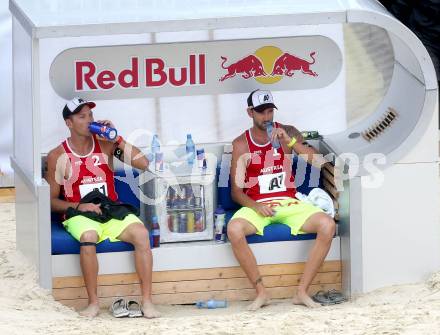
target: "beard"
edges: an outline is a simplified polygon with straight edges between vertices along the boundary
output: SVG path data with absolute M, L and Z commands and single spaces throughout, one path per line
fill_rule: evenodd
M 260 130 L 265 132 L 267 130 L 266 123 L 267 122 L 261 121 L 263 122 L 259 123 L 255 121 L 254 122 L 254 126 Z

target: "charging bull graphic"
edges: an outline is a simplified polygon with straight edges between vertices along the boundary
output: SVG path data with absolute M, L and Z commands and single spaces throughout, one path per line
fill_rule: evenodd
M 242 74 L 242 78 L 247 79 L 252 77 L 265 76 L 267 75 L 263 68 L 263 65 L 259 58 L 254 55 L 249 55 L 228 66 L 224 65 L 227 60 L 226 57 L 221 56 L 222 62 L 221 67 L 229 72 L 219 79 L 219 81 L 223 81 L 227 79 L 231 78 L 238 74 Z
M 228 66 L 224 66 L 228 58 L 221 56 L 222 62 L 220 66 L 228 72 L 219 79 L 220 83 L 241 73 L 242 78 L 247 79 L 254 77 L 256 81 L 266 84 L 274 83 L 281 80 L 281 76 L 293 77 L 296 70 L 308 75 L 316 78 L 318 74 L 310 69 L 310 66 L 315 63 L 315 51 L 310 52 L 311 62 L 301 58 L 277 48 L 279 52 L 278 55 L 264 53 L 264 49 L 275 48 L 270 46 L 264 46 L 256 51 L 255 55 L 252 54 L 247 56 Z M 265 73 L 271 71 L 271 74 Z
M 294 74 L 294 71 L 299 70 L 303 71 L 301 72 L 312 76 L 318 76 L 318 74 L 310 69 L 310 65 L 315 64 L 315 57 L 314 59 L 315 52 L 311 52 L 310 55 L 313 61 L 309 62 L 288 53 L 285 53 L 282 55 L 275 61 L 271 75 L 285 75 L 291 78 Z

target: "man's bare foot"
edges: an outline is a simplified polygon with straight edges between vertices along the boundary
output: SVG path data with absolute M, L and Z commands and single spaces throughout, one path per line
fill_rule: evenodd
M 99 305 L 98 303 L 93 303 L 91 304 L 90 304 L 83 310 L 79 312 L 79 315 L 83 317 L 96 317 L 99 313 L 100 310 Z
M 268 305 L 270 300 L 268 296 L 264 293 L 265 294 L 258 294 L 256 298 L 247 308 L 248 311 L 255 311 L 264 306 Z
M 157 318 L 161 316 L 160 312 L 158 312 L 155 308 L 155 307 L 151 301 L 146 300 L 146 301 L 143 302 L 142 307 L 142 311 L 144 315 L 145 318 Z
M 316 308 L 321 306 L 320 304 L 313 301 L 309 295 L 305 292 L 297 292 L 295 296 L 294 296 L 292 300 L 293 304 L 300 305 L 304 305 L 307 307 L 312 308 Z

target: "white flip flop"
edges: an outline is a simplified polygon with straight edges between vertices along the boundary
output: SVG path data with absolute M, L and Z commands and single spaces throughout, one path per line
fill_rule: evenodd
M 127 305 L 125 299 L 121 298 L 117 298 L 112 304 L 110 308 L 110 311 L 115 318 L 120 318 L 129 316 L 129 312 L 127 308 Z
M 128 315 L 129 319 L 130 318 L 142 317 L 143 315 L 140 305 L 137 301 L 133 300 L 131 300 L 127 302 L 126 306 L 129 314 Z

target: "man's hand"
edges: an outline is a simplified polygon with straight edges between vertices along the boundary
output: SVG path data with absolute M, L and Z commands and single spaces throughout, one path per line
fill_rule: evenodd
M 272 142 L 276 139 L 277 139 L 281 142 L 284 142 L 285 146 L 286 145 L 290 143 L 292 139 L 283 128 L 279 127 L 281 128 L 273 128 L 273 129 L 270 140 Z
M 275 213 L 273 209 L 266 205 L 261 203 L 256 203 L 256 204 L 253 208 L 257 213 L 265 217 L 273 216 Z
M 94 212 L 100 215 L 102 214 L 102 212 L 100 208 L 100 204 L 87 203 L 83 203 L 78 205 L 77 210 L 84 212 Z

